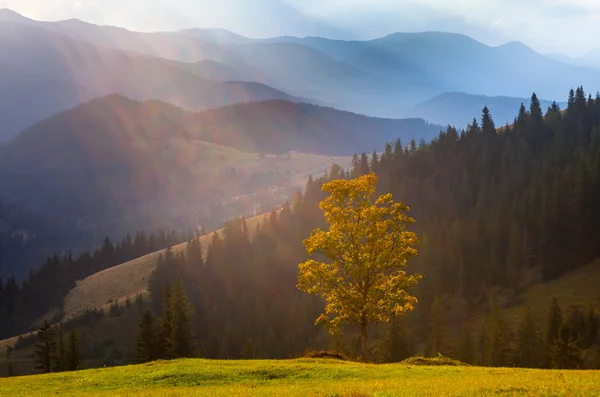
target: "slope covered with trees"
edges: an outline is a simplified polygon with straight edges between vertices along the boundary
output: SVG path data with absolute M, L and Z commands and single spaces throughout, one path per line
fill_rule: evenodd
M 302 242 L 315 227 L 327 227 L 317 203 L 326 197 L 320 186 L 327 181 L 361 176 L 373 171 L 379 175 L 378 193 L 390 193 L 410 206 L 410 215 L 418 221 L 411 228 L 420 238 L 419 256 L 409 262 L 407 269 L 424 275 L 414 292 L 419 301 L 411 314 L 369 329 L 369 354 L 376 362 L 399 361 L 414 354 L 445 355 L 481 365 L 571 368 L 599 368 L 598 307 L 567 307 L 547 296 L 548 310 L 523 308 L 518 319 L 507 318 L 505 309 L 518 306 L 524 293 L 533 285 L 558 278 L 600 256 L 598 223 L 600 188 L 600 98 L 588 97 L 581 88 L 571 92 L 565 111 L 554 104 L 544 114 L 534 94 L 529 110 L 522 106 L 515 125 L 496 129 L 491 115 L 486 107 L 480 122 L 474 122 L 466 131 L 448 130 L 429 143 L 402 145 L 401 141 L 386 146 L 382 154 L 356 156 L 349 170 L 334 166 L 325 177 L 308 181 L 304 194 L 299 193 L 278 213 L 273 211 L 251 239 L 243 218 L 229 222 L 222 234 L 216 234 L 205 253 L 193 238 L 185 250 L 176 254 L 169 250 L 161 257 L 149 285 L 154 314 L 160 317 L 164 287 L 180 278 L 193 311 L 197 355 L 213 358 L 283 358 L 300 355 L 308 348 L 330 348 L 356 358 L 360 352 L 359 335 L 353 327 L 343 327 L 331 337 L 313 321 L 323 311 L 324 302 L 297 289 L 299 264 L 308 259 Z
M 502 309 L 518 304 L 521 293 L 531 285 L 553 279 L 600 256 L 597 227 L 600 211 L 596 203 L 600 193 L 600 145 L 600 101 L 578 89 L 571 93 L 565 112 L 553 104 L 545 115 L 534 95 L 529 109 L 521 108 L 515 126 L 496 129 L 487 108 L 480 123 L 474 122 L 466 132 L 450 128 L 428 144 L 388 145 L 382 156 L 356 156 L 353 168 L 346 172 L 334 166 L 326 180 L 363 175 L 373 170 L 380 175 L 379 192 L 389 192 L 412 207 L 410 213 L 417 221 L 413 230 L 421 237 L 420 254 L 408 267 L 425 275 L 417 290 L 417 309 L 403 321 L 394 319 L 388 326 L 372 330 L 376 337 L 371 346 L 376 360 L 396 360 L 416 352 L 441 353 L 484 365 L 566 366 L 579 365 L 598 367 L 596 315 L 589 307 L 567 308 L 552 331 L 543 332 L 539 318 L 553 317 L 546 313 L 523 314 L 521 324 L 507 322 Z M 316 203 L 324 198 L 320 186 L 325 180 L 310 181 L 304 195 L 297 195 L 291 207 L 285 207 L 278 218 L 275 213 L 253 240 L 248 239 L 242 223 L 231 224 L 222 238 L 215 239 L 204 259 L 193 259 L 189 254 L 164 259 L 153 279 L 158 287 L 182 274 L 195 309 L 199 340 L 207 357 L 256 357 L 284 357 L 297 354 L 308 346 L 332 346 L 356 355 L 356 335 L 352 330 L 329 339 L 311 324 L 324 303 L 295 291 L 297 264 L 307 259 L 300 243 L 314 227 L 325 225 Z M 559 361 L 581 356 L 583 349 L 589 361 Z M 535 352 L 526 353 L 524 346 L 530 346 Z M 586 318 L 576 312 L 589 312 Z

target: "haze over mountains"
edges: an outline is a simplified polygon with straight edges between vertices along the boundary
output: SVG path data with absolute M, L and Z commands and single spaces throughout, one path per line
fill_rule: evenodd
M 379 39 L 367 41 L 346 41 L 315 37 L 282 37 L 267 39 L 250 39 L 225 30 L 195 29 L 175 32 L 139 33 L 116 27 L 92 25 L 78 20 L 43 22 L 31 20 L 9 10 L 0 10 L 0 85 L 5 89 L 3 97 L 34 97 L 25 89 L 19 90 L 7 83 L 33 75 L 29 90 L 50 85 L 56 93 L 53 99 L 39 97 L 26 114 L 4 105 L 0 115 L 5 122 L 2 134 L 5 139 L 16 134 L 19 130 L 56 112 L 85 102 L 95 96 L 117 93 L 139 100 L 158 99 L 194 110 L 260 100 L 283 99 L 316 103 L 373 116 L 393 118 L 418 116 L 413 107 L 444 93 L 455 92 L 488 96 L 529 97 L 534 90 L 541 99 L 564 100 L 564 93 L 578 85 L 583 85 L 593 92 L 600 88 L 600 70 L 571 65 L 537 53 L 522 43 L 514 42 L 492 48 L 463 35 L 438 32 L 416 33 L 395 33 Z M 444 124 L 454 122 L 451 118 L 435 120 Z M 501 109 L 501 115 L 517 109 Z M 498 123 L 510 121 L 499 117 Z

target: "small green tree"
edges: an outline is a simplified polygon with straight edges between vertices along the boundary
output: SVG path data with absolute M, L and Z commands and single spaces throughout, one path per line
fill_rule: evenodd
M 66 370 L 65 355 L 65 332 L 62 325 L 60 323 L 55 326 L 56 350 L 54 357 L 54 371 L 59 372 Z
M 510 330 L 508 324 L 504 319 L 501 312 L 495 296 L 492 296 L 490 300 L 490 313 L 485 321 L 485 332 L 483 344 L 483 361 L 486 366 L 505 366 L 509 364 L 510 350 Z
M 576 339 L 572 336 L 571 326 L 564 320 L 559 327 L 558 335 L 553 344 L 551 351 L 551 359 L 552 367 L 556 369 L 575 369 L 580 367 L 582 362 L 580 349 L 577 346 Z
M 139 326 L 139 328 L 136 340 L 136 350 L 134 354 L 134 361 L 142 363 L 154 361 L 160 358 L 161 348 L 161 337 L 160 328 L 155 318 L 149 310 L 144 313 Z
M 74 371 L 78 369 L 81 363 L 81 355 L 78 335 L 73 328 L 69 333 L 69 341 L 67 349 L 66 360 L 66 369 L 69 371 Z
M 52 329 L 48 321 L 45 319 L 37 334 L 38 343 L 35 346 L 35 368 L 39 370 L 43 373 L 48 373 L 52 371 L 52 365 L 56 349 L 56 345 Z
M 191 318 L 191 309 L 182 283 L 179 277 L 175 281 L 173 293 L 171 299 L 171 330 L 170 343 L 171 353 L 173 357 L 191 357 L 193 353 L 192 341 L 193 341 Z
M 172 311 L 171 298 L 170 287 L 168 283 L 165 286 L 163 294 L 162 310 L 161 329 L 161 333 L 160 354 L 161 358 L 169 358 L 171 354 L 171 350 L 172 346 L 171 342 L 172 328 L 173 319 L 172 316 Z
M 439 354 L 447 355 L 449 353 L 446 349 L 448 338 L 448 330 L 446 325 L 445 312 L 441 299 L 436 296 L 432 304 L 429 317 L 429 329 L 428 350 L 428 354 L 432 357 L 438 357 Z
M 516 356 L 517 364 L 522 367 L 533 368 L 543 365 L 542 360 L 543 340 L 538 329 L 532 312 L 529 306 L 523 310 L 521 322 L 517 332 L 517 349 Z
M 460 337 L 459 356 L 459 360 L 466 363 L 474 364 L 476 359 L 475 348 L 475 344 L 474 340 L 473 335 L 469 327 L 465 324 L 461 329 Z

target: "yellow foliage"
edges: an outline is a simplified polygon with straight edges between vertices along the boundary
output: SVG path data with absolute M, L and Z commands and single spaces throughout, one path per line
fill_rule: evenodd
M 417 283 L 421 276 L 417 274 L 408 275 L 404 269 L 409 259 L 417 255 L 418 238 L 406 228 L 415 221 L 404 213 L 410 208 L 399 202 L 393 202 L 391 194 L 382 195 L 372 202 L 378 177 L 373 173 L 353 180 L 336 180 L 325 184 L 322 189 L 330 194 L 320 205 L 330 226 L 328 232 L 316 228 L 304 244 L 312 258 L 299 265 L 298 289 L 323 297 L 327 303 L 325 311 L 317 320 L 333 332 L 345 324 L 357 324 L 366 333 L 366 326 L 372 323 L 389 321 L 392 316 L 399 316 L 412 309 L 417 299 L 406 292 L 407 288 Z

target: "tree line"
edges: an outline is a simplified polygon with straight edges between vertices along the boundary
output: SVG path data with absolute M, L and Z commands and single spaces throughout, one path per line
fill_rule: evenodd
M 0 278 L 0 338 L 5 338 L 21 334 L 30 331 L 34 321 L 47 313 L 52 308 L 62 309 L 64 299 L 70 290 L 75 287 L 76 282 L 98 272 L 170 246 L 189 240 L 191 235 L 174 231 L 162 231 L 157 233 L 138 232 L 133 236 L 127 234 L 125 238 L 115 244 L 107 236 L 103 241 L 102 245 L 93 252 L 85 252 L 76 257 L 70 254 L 62 256 L 55 255 L 46 259 L 43 265 L 37 270 L 30 270 L 27 278 L 20 285 L 13 276 L 4 282 Z M 54 323 L 61 318 L 53 318 Z

